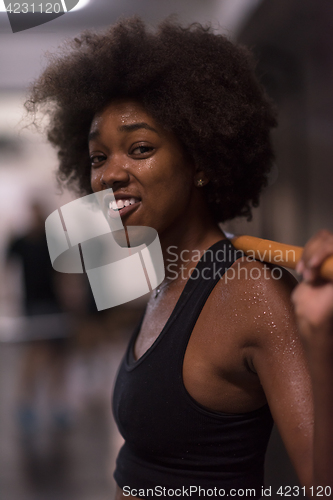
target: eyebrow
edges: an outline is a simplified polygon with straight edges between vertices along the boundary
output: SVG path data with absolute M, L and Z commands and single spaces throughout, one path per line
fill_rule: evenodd
M 145 122 L 140 122 L 136 123 L 130 124 L 125 124 L 118 127 L 119 132 L 130 132 L 135 131 L 142 128 L 153 131 L 157 134 L 158 134 L 157 130 L 149 125 Z M 94 140 L 94 139 L 99 137 L 101 133 L 97 130 L 95 130 L 90 132 L 88 137 L 88 141 Z
M 124 131 L 129 132 L 137 130 L 142 128 L 150 130 L 158 134 L 157 130 L 149 125 L 145 122 L 137 122 L 139 123 L 135 123 L 126 125 L 126 124 L 119 127 L 118 128 L 119 131 Z
M 100 136 L 100 132 L 97 130 L 95 131 L 93 131 L 89 132 L 88 138 L 88 142 L 91 141 Z

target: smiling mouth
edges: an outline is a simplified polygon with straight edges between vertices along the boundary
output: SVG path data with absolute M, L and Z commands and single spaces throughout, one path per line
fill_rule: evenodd
M 116 212 L 118 212 L 122 210 L 123 208 L 134 205 L 134 204 L 139 203 L 140 200 L 136 198 L 133 197 L 129 199 L 113 201 L 109 203 L 109 209 L 111 209 Z
M 122 216 L 131 211 L 139 205 L 140 201 L 138 198 L 137 198 L 131 197 L 133 198 L 124 199 L 120 199 L 113 201 L 110 202 L 108 206 L 109 208 L 108 212 L 109 214 L 112 218 L 118 215 L 118 214 Z

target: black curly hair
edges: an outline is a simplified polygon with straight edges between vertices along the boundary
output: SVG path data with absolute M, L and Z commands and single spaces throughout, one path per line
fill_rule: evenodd
M 69 43 L 64 53 L 53 57 L 47 68 L 33 86 L 25 107 L 34 114 L 40 107 L 50 115 L 48 138 L 57 149 L 60 162 L 58 177 L 60 182 L 75 188 L 82 194 L 90 193 L 90 164 L 87 139 L 93 116 L 112 101 L 119 98 L 134 98 L 141 102 L 154 119 L 177 136 L 197 167 L 205 171 L 211 181 L 203 188 L 207 201 L 216 220 L 221 222 L 239 216 L 251 217 L 251 208 L 258 205 L 260 192 L 267 182 L 267 175 L 274 159 L 270 139 L 270 128 L 276 126 L 275 112 L 262 87 L 256 79 L 251 55 L 245 47 L 235 46 L 225 37 L 197 23 L 184 27 L 171 20 L 164 21 L 155 32 L 148 30 L 140 18 L 131 18 L 120 21 L 102 34 L 86 31 Z

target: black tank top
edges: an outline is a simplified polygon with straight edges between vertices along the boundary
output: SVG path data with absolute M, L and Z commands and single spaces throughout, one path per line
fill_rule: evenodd
M 221 240 L 206 251 L 187 283 L 171 315 L 159 336 L 147 351 L 136 362 L 134 358 L 134 346 L 143 320 L 135 331 L 119 370 L 114 390 L 113 407 L 114 416 L 125 443 L 119 453 L 114 477 L 118 485 L 127 491 L 135 489 L 134 496 L 153 498 L 167 498 L 171 496 L 202 498 L 209 488 L 213 491 L 212 498 L 218 498 L 231 491 L 233 498 L 244 498 L 245 494 L 232 491 L 242 489 L 256 489 L 247 496 L 260 499 L 263 480 L 264 457 L 273 423 L 268 404 L 255 411 L 239 414 L 222 413 L 207 409 L 194 400 L 186 390 L 182 377 L 183 359 L 193 328 L 208 297 L 223 274 L 239 256 L 229 240 Z

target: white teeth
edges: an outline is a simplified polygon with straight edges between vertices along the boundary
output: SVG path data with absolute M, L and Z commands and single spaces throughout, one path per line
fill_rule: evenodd
M 138 202 L 140 200 L 138 200 L 133 197 L 132 198 L 124 200 L 116 200 L 109 203 L 109 208 L 115 211 L 118 211 L 125 207 L 132 205 Z
M 114 209 L 112 210 L 117 210 L 118 212 L 117 202 L 115 201 L 113 201 L 109 203 L 109 208 Z

